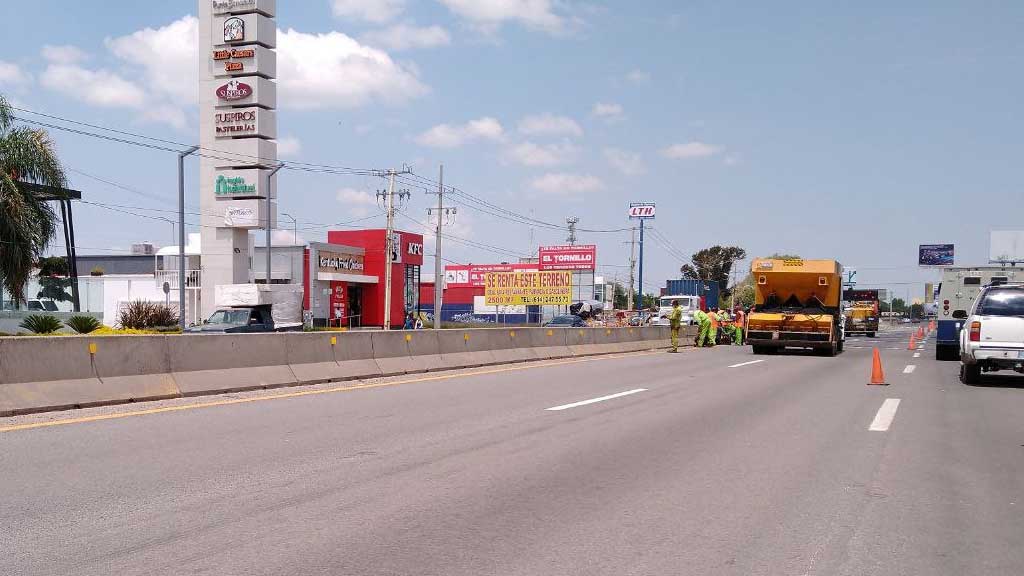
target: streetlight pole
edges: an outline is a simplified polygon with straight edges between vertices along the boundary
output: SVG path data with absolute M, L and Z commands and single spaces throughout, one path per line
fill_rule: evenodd
M 439 168 L 437 222 L 435 244 L 435 271 L 434 294 L 434 315 L 433 328 L 438 331 L 441 327 L 441 317 L 443 302 L 442 298 L 444 285 L 444 276 L 442 266 L 441 254 L 442 240 L 442 229 L 444 213 L 443 198 L 443 178 L 444 172 L 442 163 Z
M 272 191 L 271 184 L 273 176 L 284 167 L 283 163 L 273 168 L 268 174 L 265 181 L 266 191 L 266 230 L 265 234 L 266 250 L 266 285 L 271 284 L 272 275 L 271 274 L 271 255 L 272 217 Z
M 294 273 L 294 246 L 298 246 L 297 237 L 297 221 L 295 217 L 287 213 L 282 213 L 282 215 L 292 219 L 293 223 L 293 243 L 292 241 L 293 248 L 291 252 L 290 259 L 291 272 Z
M 391 293 L 393 254 L 395 248 L 393 244 L 394 212 L 394 194 L 395 170 L 388 170 L 389 181 L 386 202 L 387 219 L 386 232 L 386 243 L 385 266 L 384 322 L 383 330 L 390 330 L 391 318 L 391 305 L 392 297 Z
M 185 225 L 184 221 L 185 203 L 184 174 L 184 159 L 198 150 L 199 146 L 193 146 L 178 154 L 178 184 L 179 188 L 178 209 L 178 227 L 179 235 L 178 244 L 179 286 L 179 323 L 182 330 L 186 329 L 186 321 L 185 310 L 186 302 L 185 293 L 186 289 L 185 250 Z

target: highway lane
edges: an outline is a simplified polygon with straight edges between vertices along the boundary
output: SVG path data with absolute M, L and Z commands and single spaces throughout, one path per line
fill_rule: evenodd
M 372 389 L 318 394 L 0 433 L 0 555 L 15 574 L 850 574 L 1024 574 L 1024 556 L 1014 538 L 1024 532 L 1021 513 L 1024 389 L 1008 386 L 964 387 L 956 381 L 956 363 L 936 363 L 927 348 L 918 359 L 905 347 L 909 331 L 900 329 L 873 339 L 851 339 L 849 351 L 834 359 L 804 355 L 754 356 L 745 347 L 630 356 L 441 379 L 424 379 Z M 880 345 L 890 386 L 867 386 L 872 345 Z M 870 431 L 885 401 L 900 399 L 886 431 Z

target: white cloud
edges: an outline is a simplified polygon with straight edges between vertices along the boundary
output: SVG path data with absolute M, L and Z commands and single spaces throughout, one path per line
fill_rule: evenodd
M 451 44 L 451 37 L 447 30 L 439 26 L 418 27 L 411 24 L 401 23 L 383 29 L 369 32 L 362 36 L 362 40 L 368 44 L 385 48 L 395 51 L 404 51 L 414 49 L 432 48 Z
M 532 28 L 552 33 L 564 32 L 569 23 L 566 17 L 555 13 L 553 0 L 438 0 L 451 11 L 483 31 L 488 33 L 496 31 L 506 21 L 518 22 Z
M 278 139 L 277 143 L 278 143 L 277 151 L 279 156 L 287 156 L 292 157 L 296 156 L 301 152 L 302 146 L 300 141 L 295 137 L 291 136 L 287 136 Z
M 626 176 L 633 176 L 642 174 L 646 172 L 646 168 L 641 155 L 637 153 L 626 150 L 615 148 L 604 148 L 603 154 L 607 162 L 617 171 Z
M 712 156 L 722 151 L 721 147 L 712 145 L 697 141 L 693 141 L 682 144 L 674 144 L 666 148 L 661 151 L 662 155 L 671 159 L 684 159 L 703 158 Z
M 377 201 L 375 196 L 365 191 L 349 188 L 343 188 L 337 191 L 336 196 L 337 201 L 343 205 L 351 215 L 357 218 L 362 218 L 368 216 L 373 208 L 377 208 Z
M 147 94 L 136 84 L 123 78 L 117 74 L 106 69 L 92 70 L 75 65 L 50 65 L 45 69 L 40 78 L 42 85 L 52 90 L 65 93 L 67 95 L 90 104 L 105 107 L 117 107 L 140 108 L 147 102 Z
M 530 187 L 537 191 L 552 195 L 573 196 L 588 192 L 598 191 L 604 189 L 604 183 L 596 176 L 566 173 L 549 173 L 530 181 Z
M 404 11 L 405 0 L 333 0 L 332 8 L 335 17 L 359 19 L 375 23 L 382 23 L 392 20 Z
M 461 125 L 441 124 L 433 127 L 415 138 L 416 143 L 425 146 L 439 148 L 457 148 L 470 141 L 479 140 L 485 140 L 500 141 L 504 135 L 504 131 L 501 125 L 496 119 L 489 117 L 483 117 Z
M 626 74 L 626 80 L 632 83 L 637 84 L 644 84 L 650 81 L 651 77 L 650 73 L 639 69 L 635 69 Z
M 518 128 L 521 133 L 528 135 L 557 135 L 582 136 L 583 131 L 579 124 L 571 118 L 564 116 L 560 116 L 549 114 L 542 114 L 524 117 L 519 123 Z
M 88 55 L 84 50 L 72 45 L 44 45 L 41 51 L 43 58 L 52 63 L 77 63 L 87 59 Z
M 158 29 L 146 28 L 118 38 L 107 38 L 104 43 L 110 51 L 121 60 L 141 69 L 142 79 L 139 83 L 144 91 L 168 96 L 174 102 L 198 102 L 198 72 L 196 54 L 198 39 L 198 20 L 192 16 L 185 16 L 180 19 Z
M 31 79 L 27 73 L 25 72 L 16 64 L 0 60 L 0 86 L 21 86 L 29 83 Z
M 426 94 L 430 89 L 422 84 L 413 70 L 397 63 L 384 51 L 363 45 L 347 35 L 334 31 L 323 34 L 307 34 L 290 29 L 278 32 L 278 91 L 283 108 L 308 109 L 335 108 L 354 108 L 376 100 L 392 103 L 400 103 Z
M 605 103 L 599 102 L 594 104 L 592 111 L 593 116 L 610 120 L 618 119 L 622 117 L 624 113 L 623 107 L 621 105 L 614 103 Z
M 272 230 L 271 239 L 272 246 L 301 246 L 306 244 L 306 241 L 301 234 L 297 234 L 295 230 L 282 229 Z M 288 226 L 293 225 L 288 217 L 281 218 L 279 213 L 278 226 Z
M 564 142 L 555 144 L 539 145 L 529 141 L 525 141 L 510 148 L 506 153 L 506 157 L 511 161 L 525 166 L 544 167 L 549 167 L 567 164 L 573 162 L 578 154 L 578 148 L 569 142 Z

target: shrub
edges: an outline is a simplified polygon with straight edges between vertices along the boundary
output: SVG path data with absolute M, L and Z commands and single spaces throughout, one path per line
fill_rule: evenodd
M 62 323 L 57 317 L 46 314 L 37 314 L 28 316 L 20 323 L 20 327 L 36 334 L 49 334 L 57 331 L 62 327 Z
M 91 269 L 90 274 L 92 276 L 102 276 L 106 273 L 105 272 L 103 268 L 99 266 L 96 266 Z
M 121 309 L 118 315 L 118 323 L 122 328 L 129 329 L 143 330 L 156 327 L 175 326 L 178 322 L 178 316 L 173 310 L 164 305 L 140 300 L 136 300 L 128 303 Z
M 82 315 L 76 315 L 69 318 L 64 322 L 66 326 L 79 334 L 88 334 L 100 328 L 101 324 L 95 317 Z

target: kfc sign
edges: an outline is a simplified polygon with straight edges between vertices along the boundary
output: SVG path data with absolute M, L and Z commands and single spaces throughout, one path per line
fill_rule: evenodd
M 253 91 L 252 87 L 248 84 L 240 82 L 237 80 L 232 80 L 227 83 L 219 87 L 216 91 L 217 96 L 223 100 L 232 101 L 245 99 L 252 95 Z
M 540 271 L 555 270 L 594 270 L 596 266 L 596 245 L 561 245 L 559 246 L 541 246 L 538 251 L 539 261 L 539 267 Z
M 416 256 L 423 256 L 423 245 L 419 243 L 414 243 L 410 242 L 408 245 L 408 254 Z

